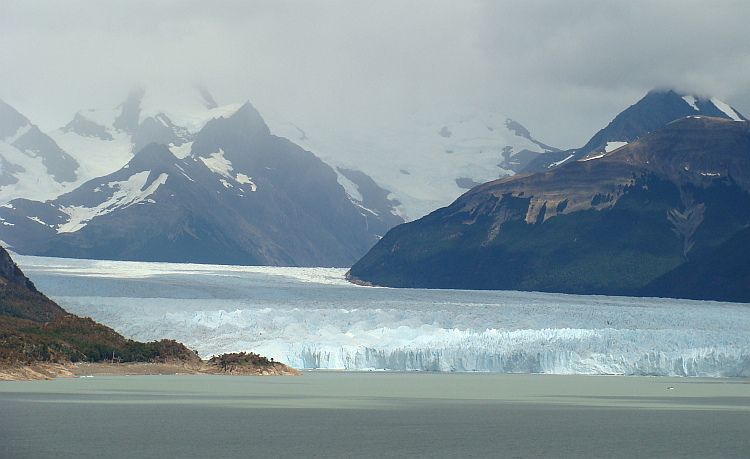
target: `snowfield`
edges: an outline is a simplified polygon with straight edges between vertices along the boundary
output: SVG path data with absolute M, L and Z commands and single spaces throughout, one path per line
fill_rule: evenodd
M 429 113 L 415 113 L 412 119 L 405 123 L 396 125 L 368 126 L 360 130 L 350 129 L 338 131 L 335 126 L 293 122 L 270 111 L 259 110 L 273 134 L 288 139 L 317 156 L 335 170 L 339 167 L 361 171 L 368 175 L 381 187 L 391 192 L 387 198 L 399 200 L 398 212 L 408 221 L 415 220 L 441 207 L 449 205 L 467 190 L 458 186 L 455 179 L 468 178 L 477 183 L 483 183 L 514 174 L 513 170 L 502 166 L 505 153 L 510 159 L 523 150 L 540 153 L 546 151 L 531 140 L 516 134 L 507 127 L 508 118 L 499 114 L 468 107 L 459 113 L 440 115 Z M 356 199 L 359 194 L 355 186 L 339 173 L 339 181 L 351 197 Z
M 526 292 L 393 289 L 354 286 L 345 281 L 343 269 L 252 267 L 76 260 L 12 255 L 22 269 L 40 289 L 72 313 L 91 317 L 134 339 L 146 341 L 168 338 L 183 342 L 205 358 L 224 352 L 254 351 L 298 368 L 466 371 L 517 373 L 650 375 L 722 377 L 750 376 L 750 305 L 742 304 L 665 299 L 567 295 Z
M 83 228 L 93 218 L 109 213 L 119 208 L 126 208 L 134 204 L 146 201 L 147 197 L 155 192 L 158 187 L 166 182 L 168 175 L 163 173 L 145 189 L 150 171 L 143 171 L 133 175 L 125 181 L 104 184 L 98 189 L 105 188 L 113 190 L 112 195 L 95 207 L 75 206 L 63 207 L 59 210 L 69 216 L 68 221 L 58 227 L 57 233 L 73 233 Z

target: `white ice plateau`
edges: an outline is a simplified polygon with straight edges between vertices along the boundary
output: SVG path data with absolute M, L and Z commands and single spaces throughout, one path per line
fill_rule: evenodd
M 79 260 L 12 255 L 35 285 L 71 313 L 92 318 L 135 340 L 149 341 L 165 338 L 181 341 L 205 358 L 225 352 L 253 351 L 301 369 L 466 371 L 514 373 L 657 375 L 667 376 L 750 377 L 750 304 L 666 299 L 569 295 L 526 292 L 396 289 L 355 286 L 345 282 L 343 269 L 251 267 Z

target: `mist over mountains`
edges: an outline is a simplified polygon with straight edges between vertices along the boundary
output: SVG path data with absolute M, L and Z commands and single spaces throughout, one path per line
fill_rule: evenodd
M 250 103 L 219 105 L 204 87 L 174 104 L 141 88 L 113 109 L 80 110 L 66 126 L 46 134 L 8 104 L 0 103 L 0 240 L 18 253 L 81 258 L 261 265 L 353 267 L 351 276 L 382 285 L 463 288 L 534 289 L 580 293 L 682 295 L 668 274 L 679 267 L 682 276 L 695 276 L 702 257 L 711 257 L 714 266 L 732 247 L 743 247 L 743 229 L 747 227 L 744 137 L 726 126 L 741 126 L 746 118 L 720 100 L 655 89 L 619 115 L 581 148 L 562 151 L 535 138 L 523 125 L 505 115 L 472 109 L 450 115 L 427 114 L 397 128 L 350 132 L 261 115 Z M 691 297 L 717 298 L 714 293 L 693 292 Z M 746 275 L 740 259 L 735 272 Z
M 397 136 L 390 132 L 359 133 L 334 143 L 335 135 L 307 133 L 288 121 L 272 119 L 273 132 L 283 133 L 316 155 L 306 152 L 293 143 L 275 135 L 251 104 L 219 106 L 206 88 L 200 88 L 174 103 L 144 89 L 134 90 L 117 108 L 80 110 L 67 125 L 44 135 L 30 121 L 7 104 L 3 104 L 2 172 L 3 176 L 0 239 L 20 253 L 78 257 L 249 264 L 320 265 L 350 266 L 393 226 L 448 204 L 466 189 L 491 179 L 516 173 L 538 154 L 557 150 L 534 139 L 521 124 L 497 114 L 473 111 L 435 121 L 418 119 Z M 23 135 L 27 129 L 46 140 L 33 151 Z M 180 201 L 164 209 L 164 202 Z
M 83 182 L 77 189 L 48 200 L 15 199 L 2 207 L 3 241 L 21 253 L 66 257 L 211 263 L 307 266 L 348 266 L 366 252 L 391 226 L 404 221 L 384 208 L 384 217 L 351 199 L 337 180 L 337 173 L 316 157 L 285 139 L 273 136 L 256 110 L 247 102 L 228 117 L 210 118 L 197 133 L 174 124 L 165 113 L 140 119 L 140 94 L 134 93 L 116 111 L 79 113 L 71 123 L 56 133 L 63 143 L 87 142 L 94 155 L 99 145 L 108 158 L 88 158 L 88 168 L 79 168 L 80 176 L 127 161 L 112 173 Z M 373 186 L 369 190 L 382 197 L 383 190 Z

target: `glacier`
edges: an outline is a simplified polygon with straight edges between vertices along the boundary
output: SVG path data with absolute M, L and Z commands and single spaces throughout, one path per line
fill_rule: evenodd
M 344 280 L 344 269 L 228 266 L 81 260 L 12 255 L 37 287 L 73 314 L 91 317 L 129 338 L 145 341 L 167 338 L 181 341 L 205 358 L 225 352 L 253 351 L 301 369 L 460 371 L 515 373 L 645 375 L 663 376 L 750 377 L 750 304 L 667 299 L 571 295 L 530 292 L 401 289 L 355 286 Z

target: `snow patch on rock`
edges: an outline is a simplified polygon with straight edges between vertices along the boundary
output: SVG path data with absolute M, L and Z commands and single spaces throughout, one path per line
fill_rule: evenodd
M 223 156 L 225 152 L 221 149 L 217 152 L 211 153 L 208 158 L 200 157 L 200 159 L 212 172 L 217 173 L 227 178 L 232 178 L 230 173 L 233 169 L 231 162 Z
M 606 143 L 605 149 L 605 153 L 609 153 L 619 148 L 628 144 L 628 142 L 622 141 L 611 141 Z
M 169 145 L 169 148 L 173 155 L 179 159 L 183 159 L 190 155 L 193 142 L 186 142 L 179 146 L 175 146 L 172 144 Z
M 10 144 L 14 143 L 17 139 L 21 137 L 25 134 L 32 128 L 31 124 L 28 123 L 24 125 L 19 127 L 15 134 L 4 139 L 8 144 Z
M 569 155 L 569 156 L 562 160 L 557 162 L 553 162 L 550 166 L 552 169 L 552 167 L 556 167 L 566 162 L 571 159 L 574 155 Z
M 68 215 L 68 221 L 58 226 L 57 233 L 73 233 L 85 227 L 87 223 L 95 217 L 107 214 L 119 208 L 126 208 L 136 203 L 143 202 L 149 196 L 155 192 L 158 187 L 166 182 L 168 175 L 163 173 L 144 190 L 150 171 L 144 171 L 135 174 L 124 181 L 108 183 L 107 187 L 115 190 L 111 197 L 95 207 L 75 206 L 61 207 L 60 211 Z
M 743 121 L 739 116 L 729 105 L 722 101 L 716 98 L 712 97 L 710 100 L 715 106 L 733 120 L 738 121 Z
M 241 173 L 237 173 L 236 178 L 236 182 L 239 184 L 249 184 L 252 192 L 255 192 L 257 189 L 257 185 L 252 182 L 251 177 Z
M 79 185 L 81 181 L 60 183 L 52 179 L 41 157 L 33 157 L 21 151 L 5 141 L 0 141 L 0 156 L 13 166 L 20 167 L 21 170 L 11 174 L 16 178 L 17 182 L 0 187 L 0 203 L 5 203 L 19 198 L 42 202 L 54 199 L 66 192 L 70 191 Z
M 681 98 L 690 105 L 694 110 L 699 111 L 700 111 L 696 104 L 697 100 L 694 96 L 690 95 L 686 95 Z
M 81 136 L 73 131 L 64 132 L 61 128 L 48 134 L 59 146 L 78 162 L 80 166 L 79 171 L 78 184 L 91 179 L 108 175 L 124 167 L 133 157 L 133 145 L 131 141 L 131 135 L 125 132 L 113 130 L 108 131 L 112 136 L 112 140 L 103 140 L 96 137 Z

